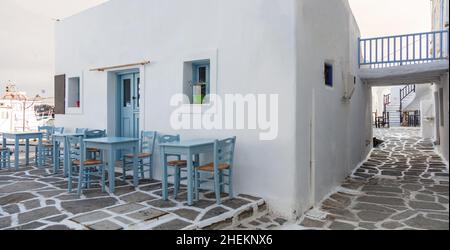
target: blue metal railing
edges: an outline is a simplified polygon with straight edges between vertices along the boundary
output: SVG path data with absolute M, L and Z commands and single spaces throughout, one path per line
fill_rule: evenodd
M 449 37 L 448 29 L 437 31 L 391 36 L 380 37 L 363 39 L 359 39 L 359 63 L 360 67 L 365 66 L 371 68 L 381 68 L 405 65 L 426 63 L 438 60 L 448 59 Z

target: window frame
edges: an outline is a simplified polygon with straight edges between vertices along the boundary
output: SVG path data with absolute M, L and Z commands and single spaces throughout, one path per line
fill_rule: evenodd
M 66 75 L 66 83 L 65 92 L 66 90 L 65 98 L 65 102 L 66 114 L 82 114 L 83 112 L 84 100 L 83 89 L 83 74 L 81 73 L 79 74 L 70 74 Z M 70 107 L 69 101 L 70 99 L 69 97 L 71 93 L 70 92 L 70 80 L 74 78 L 78 78 L 79 80 L 79 100 L 80 104 L 79 107 Z
M 181 67 L 182 77 L 182 83 L 180 86 L 180 92 L 178 93 L 188 94 L 187 88 L 191 88 L 193 92 L 192 86 L 188 86 L 189 84 L 193 85 L 194 75 L 194 64 L 202 65 L 198 62 L 205 62 L 209 61 L 209 83 L 207 92 L 211 95 L 217 95 L 218 69 L 218 52 L 217 48 L 212 50 L 209 50 L 190 54 L 182 59 Z M 206 102 L 202 104 L 193 104 L 193 96 L 188 98 L 189 101 L 185 101 L 184 105 L 187 109 L 191 110 L 191 113 L 196 113 L 200 112 L 206 108 L 210 107 L 211 103 L 210 102 Z M 191 67 L 190 69 L 185 67 Z

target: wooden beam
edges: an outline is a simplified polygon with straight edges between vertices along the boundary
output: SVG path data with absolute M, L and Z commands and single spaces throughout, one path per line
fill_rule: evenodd
M 90 71 L 99 71 L 101 72 L 114 69 L 125 68 L 135 66 L 141 66 L 152 63 L 149 61 L 144 61 L 142 62 L 130 64 L 119 65 L 113 66 L 104 67 L 91 69 Z

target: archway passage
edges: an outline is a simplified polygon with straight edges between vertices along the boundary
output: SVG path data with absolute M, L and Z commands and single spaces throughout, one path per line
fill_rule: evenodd
M 435 96 L 436 88 L 434 84 L 404 84 L 406 85 L 374 87 L 372 89 L 372 123 L 374 130 L 374 137 L 378 140 L 382 137 L 383 133 L 392 128 L 408 128 L 410 129 L 415 128 L 419 133 L 422 138 L 431 139 L 436 144 L 440 141 L 439 126 L 440 113 L 438 112 L 440 107 Z

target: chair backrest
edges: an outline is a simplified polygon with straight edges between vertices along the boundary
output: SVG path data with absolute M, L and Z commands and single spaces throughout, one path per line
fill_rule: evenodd
M 140 146 L 141 148 L 141 152 L 149 153 L 153 154 L 154 152 L 155 143 L 157 134 L 157 132 L 151 131 L 142 131 L 141 136 L 141 142 Z
M 76 128 L 75 133 L 78 134 L 85 134 L 86 130 L 87 131 L 89 130 L 86 128 Z
M 179 142 L 180 140 L 180 135 L 161 135 L 158 137 L 158 141 L 160 144 L 165 143 Z
M 78 160 L 83 161 L 81 160 L 85 158 L 85 151 L 86 153 L 85 146 L 83 141 L 83 137 L 77 136 L 69 136 L 67 137 L 67 141 L 68 145 L 67 146 L 69 150 L 70 159 L 74 160 Z
M 54 129 L 54 127 L 50 126 L 39 126 L 38 129 L 38 131 L 42 133 L 43 137 L 42 138 L 47 141 L 51 141 Z
M 233 165 L 234 157 L 234 153 L 236 141 L 236 137 L 232 137 L 224 140 L 216 140 L 214 147 L 214 153 L 215 151 L 214 157 L 215 163 L 219 164 L 224 163 L 229 164 L 231 169 Z
M 63 128 L 65 127 L 54 127 L 53 130 L 53 134 L 63 134 L 65 129 Z
M 106 130 L 89 130 L 84 132 L 85 136 L 86 139 L 90 139 L 106 137 Z

